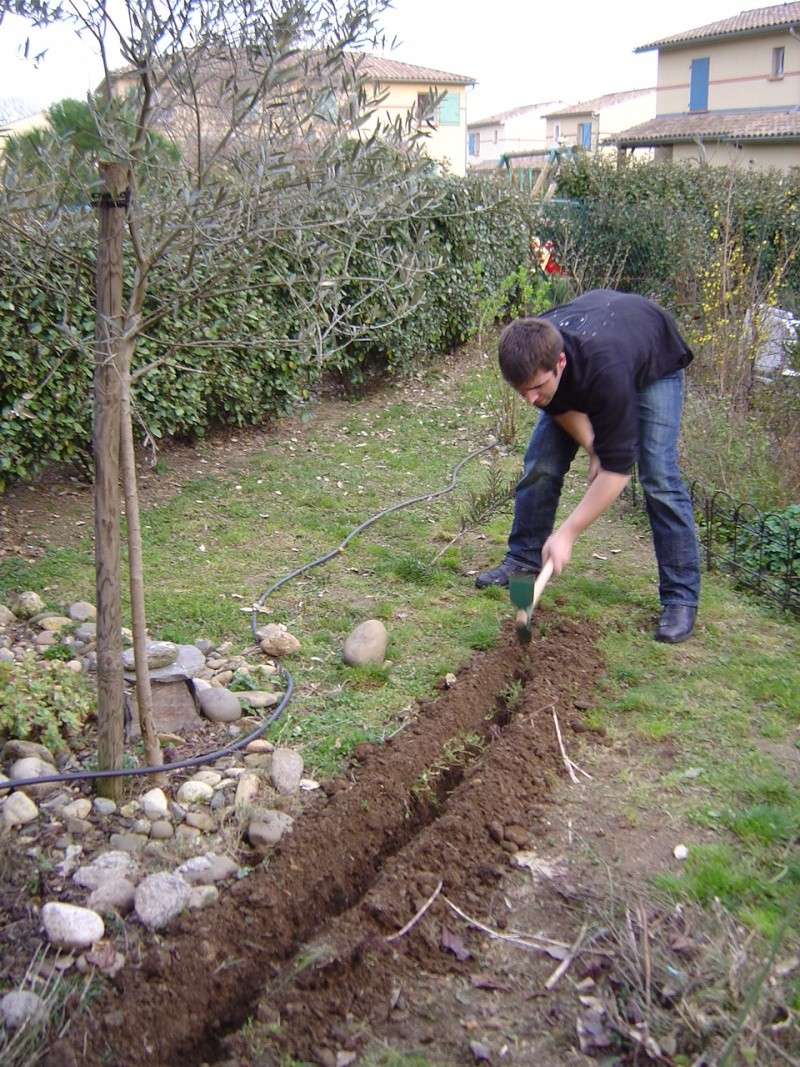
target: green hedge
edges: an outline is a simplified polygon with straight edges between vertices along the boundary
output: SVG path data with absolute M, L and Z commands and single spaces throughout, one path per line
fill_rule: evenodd
M 482 304 L 496 291 L 505 276 L 526 262 L 532 222 L 531 202 L 503 183 L 479 178 L 428 177 L 419 196 L 438 205 L 407 223 L 396 223 L 388 239 L 383 227 L 379 258 L 367 237 L 362 254 L 371 269 L 360 271 L 356 260 L 351 274 L 367 276 L 382 263 L 388 272 L 410 240 L 423 244 L 435 268 L 407 280 L 415 295 L 415 310 L 398 319 L 396 309 L 352 284 L 346 295 L 360 324 L 386 325 L 353 340 L 359 329 L 345 317 L 329 344 L 333 353 L 324 365 L 287 340 L 303 336 L 295 304 L 275 282 L 274 255 L 268 247 L 251 250 L 257 266 L 248 290 L 187 302 L 169 266 L 154 278 L 153 296 L 144 314 L 165 302 L 175 304 L 175 314 L 161 320 L 138 343 L 133 370 L 165 360 L 136 381 L 133 397 L 140 438 L 145 430 L 155 438 L 202 436 L 211 426 L 257 424 L 285 411 L 305 395 L 323 370 L 336 371 L 348 382 L 359 382 L 367 366 L 379 363 L 391 372 L 410 365 L 415 359 L 452 348 L 474 334 Z M 37 249 L 18 240 L 0 246 L 0 487 L 16 479 L 29 479 L 49 461 L 88 462 L 91 446 L 92 360 L 90 345 L 78 346 L 70 337 L 92 338 L 94 327 L 93 294 L 94 248 L 84 226 L 65 224 L 53 238 L 46 263 Z M 60 268 L 60 256 L 82 260 L 81 281 L 64 298 L 37 280 Z M 203 290 L 203 277 L 195 278 L 196 289 Z M 194 347 L 179 347 L 190 338 Z

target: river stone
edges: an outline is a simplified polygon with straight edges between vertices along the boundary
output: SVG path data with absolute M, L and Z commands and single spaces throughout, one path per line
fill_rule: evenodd
M 83 949 L 102 939 L 105 928 L 102 918 L 94 910 L 60 902 L 49 902 L 42 907 L 41 916 L 45 931 L 51 944 L 66 949 Z
M 0 649 L 0 662 L 11 663 L 16 663 L 16 658 L 11 650 L 4 647 Z
M 35 591 L 26 591 L 10 596 L 8 605 L 17 618 L 26 620 L 31 618 L 44 610 L 45 606 L 40 596 Z
M 27 1023 L 33 1026 L 45 1022 L 48 1014 L 46 1005 L 43 999 L 34 992 L 26 990 L 17 990 L 7 993 L 0 1001 L 0 1019 L 9 1030 L 15 1030 Z
M 198 697 L 202 713 L 210 720 L 216 722 L 233 722 L 241 718 L 242 712 L 240 701 L 237 695 L 223 688 L 212 687 L 200 691 Z
M 199 910 L 213 905 L 219 900 L 219 891 L 217 887 L 213 885 L 196 885 L 191 888 L 188 906 L 190 910 Z
M 68 606 L 67 612 L 71 620 L 82 623 L 96 620 L 97 611 L 94 605 L 85 601 L 77 601 Z
M 379 619 L 369 619 L 356 626 L 347 638 L 345 642 L 342 656 L 345 663 L 351 666 L 361 666 L 369 664 L 383 664 L 388 641 L 388 635 L 384 625 Z
M 136 853 L 142 851 L 148 840 L 148 836 L 143 834 L 135 833 L 118 833 L 110 835 L 109 843 L 114 850 L 123 851 L 127 853 Z
M 194 774 L 190 780 L 203 782 L 213 787 L 217 786 L 222 780 L 222 774 L 218 771 L 207 769 L 201 769 Z
M 48 631 L 52 633 L 58 633 L 64 628 L 72 625 L 72 620 L 67 617 L 55 614 L 48 615 L 38 621 L 38 625 L 41 630 Z
M 280 623 L 270 623 L 257 631 L 261 649 L 265 654 L 278 657 L 290 655 L 299 651 L 301 646 L 299 640 L 290 633 L 285 625 Z
M 208 833 L 213 832 L 216 828 L 217 824 L 213 816 L 205 812 L 197 812 L 189 811 L 186 817 L 186 825 Z
M 79 626 L 74 632 L 74 636 L 77 640 L 87 644 L 96 640 L 97 632 L 96 623 L 88 621 Z
M 166 641 L 155 641 L 146 643 L 147 665 L 150 671 L 156 671 L 169 666 L 175 662 L 178 652 L 178 647 L 175 643 Z M 123 664 L 125 671 L 129 673 L 134 672 L 135 660 L 133 649 L 128 649 L 123 652 Z
M 166 819 L 155 820 L 151 825 L 150 836 L 151 840 L 165 840 L 174 836 L 174 829 L 171 822 Z
M 161 788 L 153 788 L 144 794 L 141 798 L 141 803 L 143 811 L 146 817 L 152 821 L 157 821 L 166 818 L 168 811 L 168 799 L 164 792 Z
M 95 797 L 93 800 L 93 809 L 98 815 L 105 816 L 111 815 L 115 813 L 117 809 L 116 802 L 110 798 L 102 797 Z
M 234 875 L 238 870 L 237 864 L 227 856 L 221 856 L 210 852 L 203 855 L 193 857 L 178 867 L 175 872 L 189 883 L 195 885 L 199 884 L 206 885 L 212 884 Z
M 152 682 L 164 683 L 178 681 L 183 681 L 187 678 L 192 678 L 205 668 L 205 658 L 200 650 L 193 645 L 181 644 L 177 646 L 177 655 L 173 662 L 161 668 L 150 670 L 150 677 Z M 135 676 L 131 673 L 128 680 L 134 680 Z
M 61 814 L 67 818 L 73 818 L 81 820 L 87 819 L 92 809 L 92 802 L 87 798 L 81 797 L 62 807 Z
M 52 646 L 57 643 L 57 638 L 55 633 L 48 630 L 44 630 L 36 635 L 33 640 L 34 646 L 38 649 L 44 649 Z
M 3 763 L 9 763 L 19 759 L 30 757 L 36 757 L 49 764 L 55 764 L 55 758 L 46 746 L 30 741 L 13 739 L 6 742 L 2 749 L 1 756 Z
M 247 835 L 251 845 L 259 851 L 263 851 L 277 844 L 287 831 L 291 831 L 294 819 L 284 812 L 269 810 L 256 814 L 248 827 Z
M 260 786 L 260 778 L 256 774 L 249 772 L 245 772 L 238 778 L 236 789 L 234 804 L 237 809 L 241 809 L 250 805 L 257 794 Z
M 124 917 L 133 909 L 136 888 L 133 882 L 123 876 L 112 876 L 100 884 L 90 895 L 87 901 L 87 907 L 101 914 L 114 910 Z
M 17 621 L 15 614 L 6 606 L 0 603 L 0 628 L 8 627 Z
M 211 799 L 213 795 L 213 787 L 204 782 L 189 780 L 181 785 L 177 793 L 176 798 L 179 804 L 208 803 Z
M 275 706 L 281 700 L 281 694 L 272 692 L 254 690 L 252 691 L 244 691 L 238 694 L 239 700 L 244 706 L 259 709 L 263 709 Z
M 182 912 L 188 903 L 190 892 L 189 883 L 177 873 L 162 872 L 145 877 L 136 890 L 134 904 L 136 915 L 144 925 L 153 930 L 161 929 Z
M 133 880 L 136 875 L 136 862 L 128 852 L 113 850 L 98 855 L 90 864 L 80 867 L 73 876 L 73 881 L 78 885 L 91 890 L 95 890 L 105 881 L 113 877 L 123 877 Z
M 36 803 L 22 791 L 16 791 L 6 799 L 2 809 L 2 817 L 4 825 L 9 828 L 14 826 L 25 825 L 35 820 L 39 813 Z
M 303 775 L 303 760 L 299 753 L 292 749 L 278 747 L 273 752 L 271 762 L 270 773 L 273 784 L 276 790 L 283 795 L 290 795 L 298 792 L 300 780 Z
M 12 780 L 21 781 L 27 779 L 44 777 L 58 774 L 56 767 L 35 756 L 15 760 L 10 769 L 9 774 Z M 35 797 L 43 797 L 57 790 L 57 783 L 45 783 L 41 785 L 31 785 L 23 787 L 24 791 Z

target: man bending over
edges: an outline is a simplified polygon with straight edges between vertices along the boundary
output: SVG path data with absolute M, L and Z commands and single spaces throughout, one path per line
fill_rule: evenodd
M 669 314 L 654 302 L 639 296 L 608 290 L 594 290 L 537 318 L 518 318 L 502 331 L 498 357 L 503 377 L 527 403 L 542 409 L 525 455 L 525 475 L 517 488 L 514 518 L 504 562 L 477 577 L 476 586 L 507 585 L 511 572 L 539 572 L 544 561 L 552 560 L 556 575 L 568 564 L 576 538 L 610 507 L 629 481 L 634 462 L 644 492 L 658 566 L 661 614 L 655 640 L 674 643 L 688 639 L 694 627 L 700 587 L 699 554 L 691 500 L 678 468 L 678 441 L 683 403 L 684 369 L 694 357 Z M 553 526 L 565 475 L 580 445 L 590 456 L 589 486 L 581 502 L 554 532 Z

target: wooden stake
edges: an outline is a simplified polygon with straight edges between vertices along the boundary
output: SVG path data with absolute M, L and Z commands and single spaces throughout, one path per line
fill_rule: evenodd
M 99 237 L 96 270 L 96 338 L 94 384 L 94 418 L 93 441 L 95 472 L 95 550 L 97 629 L 98 766 L 101 770 L 121 769 L 124 743 L 123 695 L 124 691 L 121 632 L 120 561 L 120 505 L 119 466 L 121 399 L 121 382 L 117 358 L 122 306 L 122 247 L 129 172 L 120 164 L 99 163 L 103 191 L 99 203 Z M 100 794 L 118 801 L 122 794 L 122 780 L 118 778 L 98 779 L 97 788 Z

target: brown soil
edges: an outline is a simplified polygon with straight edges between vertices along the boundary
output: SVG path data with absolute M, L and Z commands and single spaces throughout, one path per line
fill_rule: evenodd
M 381 749 L 368 746 L 360 753 L 361 765 L 348 777 L 326 784 L 326 795 L 311 807 L 266 864 L 228 891 L 213 912 L 182 919 L 136 966 L 127 966 L 93 1008 L 84 1030 L 70 1031 L 70 1043 L 81 1063 L 186 1064 L 218 1059 L 225 1054 L 219 1040 L 242 1025 L 266 992 L 270 1009 L 291 1022 L 281 1030 L 274 1052 L 325 1062 L 326 1050 L 363 1047 L 369 1022 L 383 1015 L 398 973 L 421 968 L 444 976 L 464 965 L 442 948 L 439 922 L 390 945 L 384 938 L 402 927 L 441 880 L 446 895 L 470 914 L 484 914 L 517 846 L 504 839 L 511 826 L 535 826 L 541 803 L 563 769 L 549 709 L 555 708 L 568 735 L 576 701 L 587 700 L 600 667 L 587 626 L 552 621 L 547 637 L 522 650 L 509 632 L 498 649 L 477 655 L 459 674 L 457 685 L 420 710 L 418 720 Z M 444 905 L 437 901 L 437 919 L 445 920 Z

